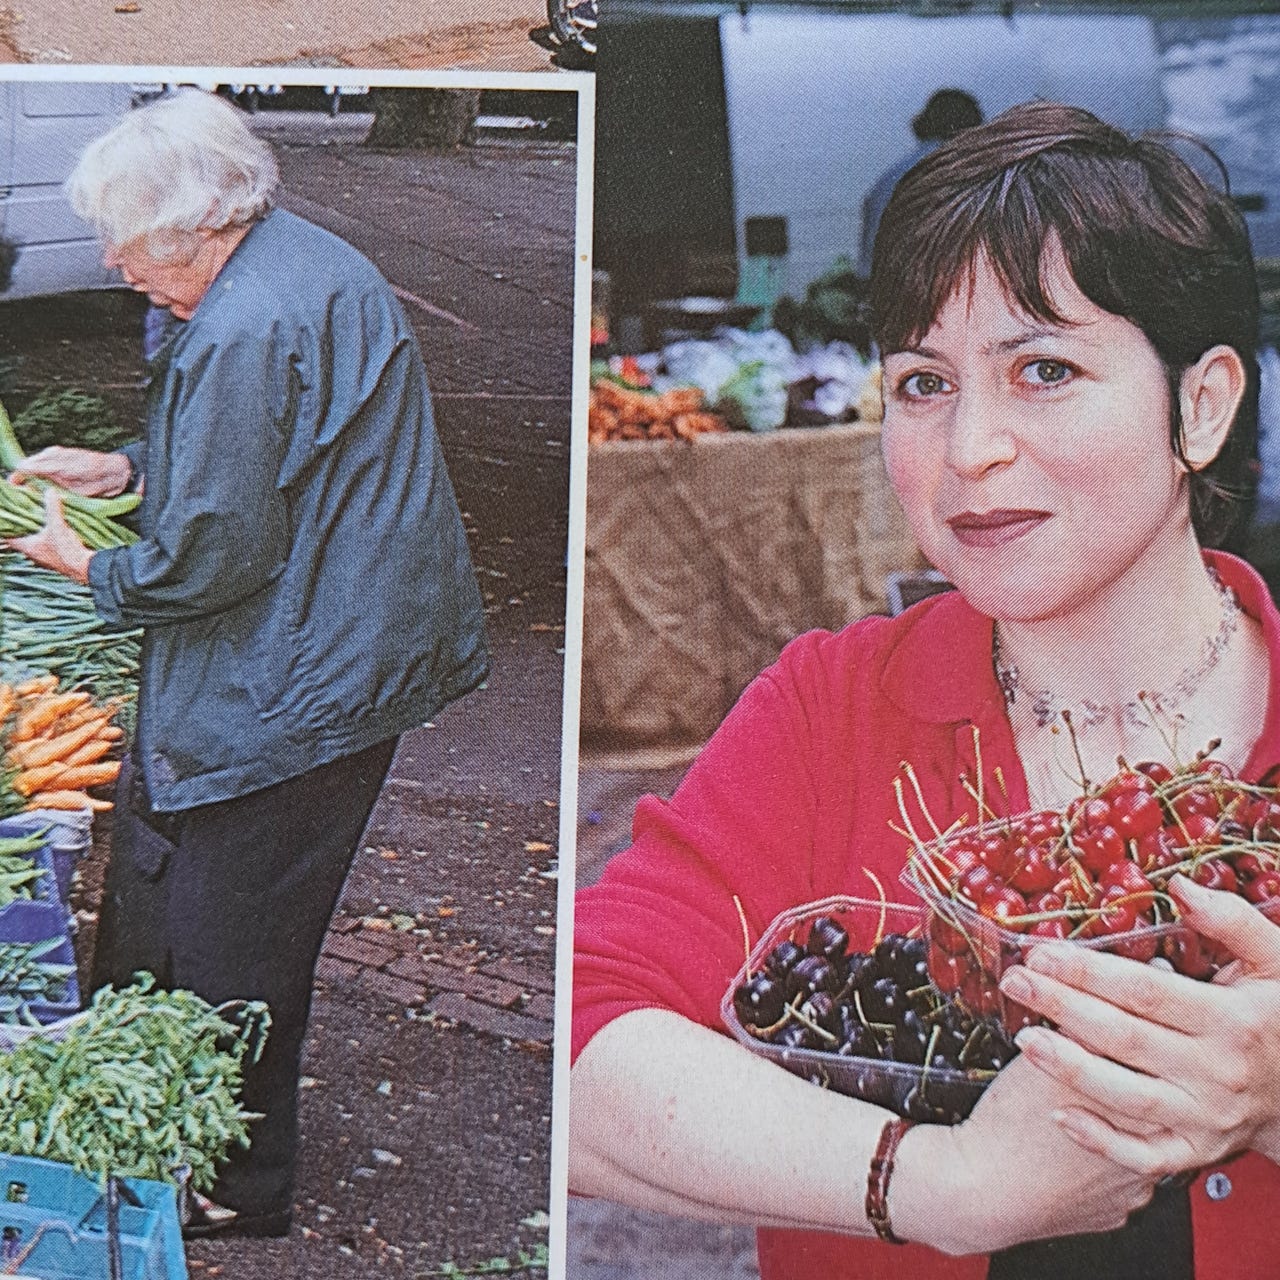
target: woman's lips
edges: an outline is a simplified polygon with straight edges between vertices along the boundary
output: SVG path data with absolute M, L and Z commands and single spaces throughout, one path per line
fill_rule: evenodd
M 1021 509 L 998 509 L 987 512 L 967 511 L 947 519 L 947 523 L 960 543 L 966 547 L 985 548 L 1001 546 L 1031 532 L 1051 516 L 1045 511 Z

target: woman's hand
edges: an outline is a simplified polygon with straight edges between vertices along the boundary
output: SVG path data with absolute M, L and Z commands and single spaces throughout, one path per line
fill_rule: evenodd
M 40 566 L 53 570 L 81 584 L 87 584 L 89 563 L 93 553 L 83 545 L 65 520 L 61 498 L 55 490 L 47 489 L 45 495 L 45 523 L 41 530 L 25 537 L 8 540 L 4 545 L 25 555 Z
M 81 495 L 109 497 L 122 493 L 128 486 L 131 474 L 129 459 L 122 453 L 107 453 L 84 449 L 59 446 L 50 446 L 29 456 L 11 478 L 14 483 L 21 483 L 28 477 L 42 478 Z
M 1198 1168 L 1250 1147 L 1280 1159 L 1280 930 L 1256 908 L 1232 893 L 1210 891 L 1179 876 L 1170 884 L 1189 926 L 1224 945 L 1236 959 L 1210 984 L 1086 948 L 1037 947 L 1024 965 L 1009 970 L 1001 986 L 1007 995 L 1057 1023 L 1059 1032 L 1032 1027 L 1017 1039 L 1029 1061 L 1089 1100 L 1059 1109 L 1058 1123 L 1081 1146 L 1151 1178 Z
M 1149 1202 L 1156 1179 L 1095 1154 L 1070 1140 L 1053 1118 L 1059 1110 L 1084 1104 L 1085 1100 L 1036 1068 L 1024 1057 L 1007 1065 L 984 1094 L 971 1116 L 957 1127 L 918 1126 L 904 1137 L 889 1195 L 893 1224 L 949 1253 L 993 1252 L 1028 1240 L 1115 1229 L 1123 1225 L 1130 1213 Z

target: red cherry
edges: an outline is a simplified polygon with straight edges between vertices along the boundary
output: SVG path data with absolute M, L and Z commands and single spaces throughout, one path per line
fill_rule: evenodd
M 971 970 L 962 983 L 960 994 L 964 1002 L 976 1013 L 981 1016 L 991 1016 L 998 1011 L 1001 999 L 995 979 L 988 975 L 979 971 Z
M 1180 792 L 1170 803 L 1170 809 L 1185 821 L 1195 815 L 1207 815 L 1215 819 L 1220 815 L 1222 806 L 1219 798 L 1211 788 L 1195 785 Z
M 949 921 L 934 913 L 930 920 L 929 927 L 930 942 L 936 948 L 953 955 L 964 955 L 969 949 L 969 941 L 965 933 Z
M 1134 767 L 1135 771 L 1141 773 L 1158 786 L 1170 781 L 1174 775 L 1172 770 L 1163 763 L 1151 761 L 1139 762 Z
M 1051 888 L 1057 878 L 1057 870 L 1048 859 L 1043 849 L 1037 845 L 1032 845 L 1023 852 L 1009 878 L 1009 883 L 1020 892 L 1026 894 L 1042 892 Z
M 1137 838 L 1157 830 L 1163 825 L 1164 815 L 1159 802 L 1150 792 L 1135 790 L 1119 795 L 1112 803 L 1113 826 L 1124 839 Z
M 1135 841 L 1134 846 L 1138 864 L 1143 871 L 1149 872 L 1171 866 L 1182 859 L 1182 853 L 1175 839 L 1175 832 L 1168 828 L 1162 828 Z
M 1113 865 L 1104 875 L 1103 882 L 1104 894 L 1113 889 L 1118 890 L 1133 901 L 1136 911 L 1141 912 L 1149 909 L 1154 900 L 1154 889 L 1149 879 L 1134 862 L 1127 861 Z
M 1104 893 L 1098 917 L 1092 923 L 1096 925 L 1095 929 L 1090 930 L 1090 936 L 1102 936 L 1127 933 L 1134 929 L 1138 922 L 1138 908 L 1122 887 L 1116 886 Z
M 979 909 L 982 914 L 1001 927 L 1020 932 L 1024 926 L 1010 922 L 1016 918 L 1029 914 L 1026 899 L 1014 890 L 1007 887 L 991 889 L 984 897 Z
M 981 860 L 976 850 L 968 846 L 959 846 L 947 849 L 946 856 L 954 869 L 952 879 L 957 878 L 976 866 L 982 865 Z
M 976 906 L 980 904 L 985 895 L 991 888 L 998 887 L 998 883 L 990 870 L 984 865 L 976 865 L 966 872 L 960 878 L 958 886 L 961 893 L 968 901 Z
M 1193 813 L 1184 817 L 1180 826 L 1168 828 L 1172 840 L 1179 848 L 1194 845 L 1205 847 L 1217 846 L 1220 834 L 1217 817 L 1202 813 Z
M 1242 891 L 1245 898 L 1253 904 L 1262 904 L 1280 897 L 1280 869 L 1265 870 L 1244 882 Z
M 1071 931 L 1072 925 L 1069 919 L 1064 917 L 1038 921 L 1027 930 L 1028 935 L 1032 937 L 1055 940 L 1065 940 Z
M 1076 837 L 1076 843 L 1081 863 L 1097 876 L 1114 864 L 1125 859 L 1127 855 L 1125 841 L 1115 827 L 1104 824 Z
M 1143 793 L 1150 794 L 1154 792 L 1156 782 L 1144 772 L 1133 770 L 1126 770 L 1117 774 L 1105 784 L 1104 793 L 1109 797 L 1117 797 L 1123 794 Z
M 1236 874 L 1229 863 L 1219 857 L 1202 861 L 1191 873 L 1191 878 L 1197 883 L 1207 888 L 1230 892 L 1236 892 L 1238 883 Z
M 999 879 L 1006 879 L 1014 864 L 1014 853 L 1008 840 L 1004 835 L 998 834 L 986 837 L 978 846 L 978 854 L 983 864 Z
M 1044 1020 L 1025 1006 L 1011 1000 L 1006 999 L 1001 1014 L 1001 1022 L 1007 1033 L 1013 1036 L 1026 1027 L 1042 1024 Z
M 1095 796 L 1083 801 L 1075 812 L 1073 826 L 1079 830 L 1089 830 L 1104 826 L 1111 825 L 1111 804 L 1105 799 Z
M 1050 844 L 1057 841 L 1063 835 L 1063 822 L 1062 815 L 1051 811 L 1032 813 L 1025 823 L 1026 840 L 1030 844 Z
M 1183 926 L 1165 937 L 1161 950 L 1170 961 L 1176 971 L 1198 980 L 1209 980 L 1230 957 L 1228 953 L 1217 944 L 1197 934 L 1189 928 Z
M 1155 957 L 1159 948 L 1160 939 L 1157 935 L 1148 933 L 1113 942 L 1108 949 L 1114 953 L 1146 964 Z
M 965 956 L 935 950 L 930 956 L 929 965 L 929 975 L 934 985 L 939 991 L 949 995 L 959 992 L 972 969 Z
M 1193 767 L 1193 771 L 1199 774 L 1224 780 L 1230 780 L 1234 778 L 1234 774 L 1228 765 L 1221 761 L 1210 757 L 1197 762 Z

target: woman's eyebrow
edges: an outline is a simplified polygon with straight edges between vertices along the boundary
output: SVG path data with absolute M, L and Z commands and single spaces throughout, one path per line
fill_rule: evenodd
M 1069 331 L 1072 339 L 1089 346 L 1099 345 L 1083 334 L 1084 325 L 1070 325 L 1039 328 L 1025 331 L 1015 336 L 985 345 L 981 350 L 984 355 L 1007 353 L 1046 339 L 1062 338 Z

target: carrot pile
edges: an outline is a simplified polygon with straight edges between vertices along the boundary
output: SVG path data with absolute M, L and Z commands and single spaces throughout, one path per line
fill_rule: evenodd
M 718 414 L 706 410 L 704 393 L 699 388 L 676 388 L 661 394 L 629 388 L 609 379 L 600 379 L 591 389 L 588 430 L 589 444 L 597 444 L 615 440 L 688 440 L 706 432 L 726 432 L 729 424 Z
M 115 700 L 98 705 L 86 690 L 61 692 L 56 675 L 43 675 L 13 686 L 0 685 L 0 721 L 9 722 L 6 744 L 6 765 L 11 790 L 19 795 L 25 809 L 101 810 L 112 808 L 110 802 L 88 794 L 91 790 L 114 783 L 120 768 L 119 759 L 108 759 L 124 734 L 112 721 L 121 704 Z

